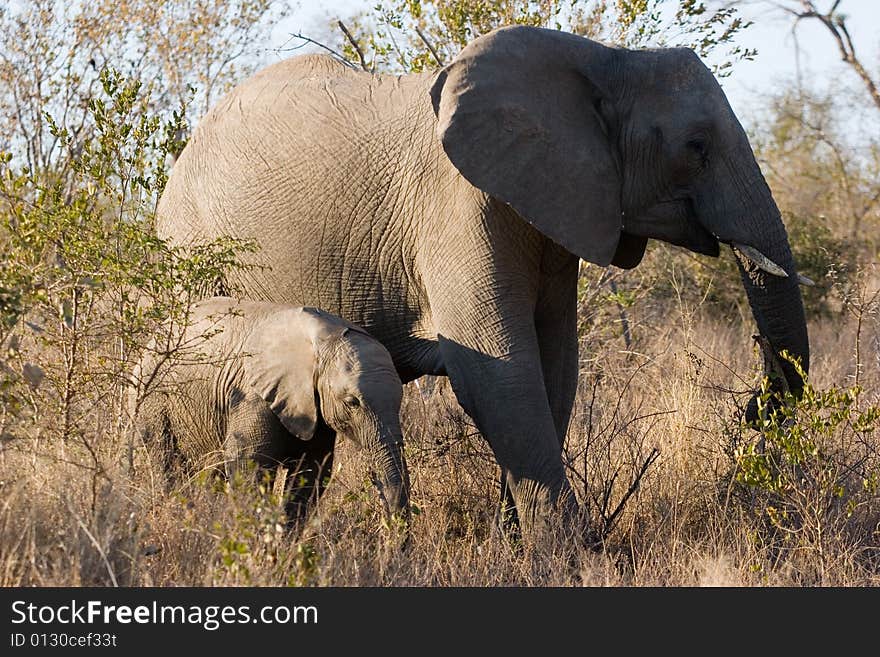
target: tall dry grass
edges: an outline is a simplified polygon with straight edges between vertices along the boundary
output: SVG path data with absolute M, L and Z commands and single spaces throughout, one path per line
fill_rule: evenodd
M 95 413 L 96 455 L 77 442 L 37 437 L 5 441 L 0 452 L 0 586 L 92 585 L 185 585 L 486 586 L 509 585 L 706 586 L 880 585 L 880 507 L 875 490 L 850 515 L 830 515 L 820 540 L 808 540 L 801 526 L 782 530 L 768 522 L 767 497 L 736 480 L 738 447 L 758 440 L 758 434 L 738 426 L 742 408 L 758 377 L 759 355 L 752 346 L 750 325 L 678 296 L 665 305 L 638 303 L 626 312 L 634 341 L 627 349 L 616 321 L 618 310 L 584 316 L 579 388 L 566 447 L 571 481 L 597 527 L 607 524 L 601 551 L 587 552 L 562 540 L 539 546 L 518 545 L 493 530 L 499 474 L 489 447 L 457 405 L 445 379 L 421 380 L 407 386 L 402 413 L 415 509 L 409 547 L 397 550 L 356 452 L 340 443 L 333 480 L 304 534 L 295 536 L 285 528 L 280 502 L 268 483 L 224 482 L 206 474 L 168 479 L 154 456 L 139 445 L 130 464 L 124 438 L 110 419 Z M 880 331 L 873 313 L 860 317 L 841 311 L 810 324 L 814 386 L 854 383 L 857 367 L 864 405 L 880 403 Z M 880 439 L 873 433 L 859 443 L 861 471 L 880 472 Z M 655 449 L 657 456 L 638 477 Z

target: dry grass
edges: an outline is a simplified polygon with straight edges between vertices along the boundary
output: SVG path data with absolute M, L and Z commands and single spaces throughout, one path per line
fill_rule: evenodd
M 734 479 L 736 445 L 758 438 L 737 428 L 736 420 L 756 377 L 757 355 L 750 348 L 749 326 L 713 319 L 680 303 L 668 313 L 678 321 L 650 323 L 631 311 L 636 341 L 630 351 L 613 329 L 600 337 L 586 329 L 579 391 L 568 442 L 572 482 L 598 524 L 605 490 L 605 515 L 615 508 L 653 448 L 660 452 L 608 532 L 603 551 L 590 554 L 562 541 L 534 548 L 512 545 L 493 530 L 499 472 L 490 451 L 456 403 L 444 379 L 408 385 L 403 413 L 415 513 L 409 548 L 397 550 L 381 518 L 378 502 L 354 452 L 341 444 L 333 481 L 304 539 L 289 534 L 283 527 L 281 509 L 269 486 L 225 484 L 204 476 L 171 485 L 150 456 L 140 449 L 129 472 L 123 438 L 111 431 L 97 434 L 102 473 L 88 466 L 94 461 L 78 442 L 45 438 L 8 440 L 0 452 L 0 585 L 375 585 L 484 586 L 511 585 L 690 586 L 819 585 L 863 586 L 880 584 L 880 508 L 875 495 L 847 519 L 832 524 L 817 543 L 795 532 L 787 538 L 769 528 L 762 500 Z M 811 326 L 814 385 L 846 384 L 854 374 L 855 320 L 839 315 Z M 861 325 L 862 403 L 877 403 L 880 394 L 880 348 L 873 319 Z M 878 470 L 880 442 L 873 434 L 866 445 L 869 467 Z

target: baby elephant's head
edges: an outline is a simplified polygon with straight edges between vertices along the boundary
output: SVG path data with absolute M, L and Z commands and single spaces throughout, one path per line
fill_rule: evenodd
M 324 341 L 319 347 L 317 381 L 316 386 L 320 401 L 321 414 L 325 422 L 341 436 L 350 439 L 360 447 L 369 447 L 381 433 L 384 438 L 399 442 L 401 438 L 399 416 L 402 393 L 402 385 L 389 353 L 380 343 L 359 329 L 346 328 L 334 338 Z
M 255 354 L 249 363 L 251 383 L 289 432 L 298 440 L 311 441 L 321 421 L 341 437 L 348 438 L 364 450 L 372 468 L 375 481 L 388 512 L 406 518 L 408 514 L 408 477 L 402 449 L 402 435 L 399 416 L 402 392 L 402 384 L 387 350 L 364 330 L 337 317 L 316 309 L 304 308 L 274 312 L 261 322 L 261 329 L 253 332 L 247 350 Z
M 349 439 L 364 451 L 371 465 L 374 480 L 387 511 L 405 517 L 408 512 L 408 477 L 402 450 L 403 442 L 399 418 L 402 393 L 402 385 L 389 353 L 381 344 L 360 328 L 347 327 L 318 342 L 316 389 L 320 402 L 320 413 L 325 423 L 341 437 Z

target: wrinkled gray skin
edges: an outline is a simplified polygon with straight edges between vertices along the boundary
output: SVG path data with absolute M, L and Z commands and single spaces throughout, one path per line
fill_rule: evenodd
M 303 56 L 273 64 L 236 88 L 202 120 L 173 170 L 159 208 L 159 233 L 182 244 L 227 234 L 255 238 L 262 249 L 256 260 L 272 268 L 246 272 L 233 281 L 253 297 L 322 307 L 366 328 L 387 347 L 404 382 L 424 374 L 448 375 L 458 400 L 489 442 L 502 469 L 503 502 L 515 502 L 523 530 L 541 529 L 559 502 L 565 519 L 577 517 L 561 454 L 577 383 L 576 290 L 579 257 L 601 266 L 636 267 L 650 237 L 715 257 L 721 243 L 739 242 L 756 248 L 789 272 L 789 278 L 770 277 L 742 263 L 742 278 L 759 330 L 777 350 L 787 349 L 809 368 L 809 350 L 803 308 L 785 228 L 743 130 L 713 75 L 690 49 L 631 50 L 611 48 L 567 33 L 511 26 L 476 39 L 439 73 L 390 77 L 352 71 L 325 56 Z M 786 365 L 787 381 L 795 391 L 802 386 L 797 374 Z
M 288 468 L 288 483 L 292 493 L 287 509 L 292 520 L 303 519 L 309 503 L 318 499 L 332 472 L 333 450 L 337 436 L 349 438 L 366 453 L 387 512 L 408 519 L 408 475 L 402 451 L 402 436 L 399 420 L 402 386 L 388 351 L 361 328 L 319 310 L 218 297 L 196 304 L 182 342 L 186 347 L 166 374 L 156 368 L 156 356 L 147 356 L 135 373 L 143 378 L 160 371 L 156 394 L 148 397 L 137 414 L 139 431 L 147 444 L 162 444 L 170 466 L 179 454 L 191 467 L 223 467 L 229 476 L 247 460 L 273 472 L 279 464 Z

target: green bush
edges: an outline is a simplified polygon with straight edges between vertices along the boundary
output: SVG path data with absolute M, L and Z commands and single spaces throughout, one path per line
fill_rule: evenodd
M 856 267 L 856 257 L 857 249 L 851 247 L 846 240 L 835 236 L 829 225 L 826 217 L 822 215 L 805 217 L 791 215 L 786 213 L 785 220 L 799 272 L 815 282 L 815 287 L 801 287 L 807 318 L 829 317 L 839 310 L 840 299 L 839 291 L 847 286 Z
M 0 429 L 7 439 L 41 436 L 74 440 L 87 450 L 95 473 L 105 473 L 108 467 L 101 453 L 108 435 L 120 435 L 126 424 L 129 392 L 133 387 L 141 397 L 151 392 L 145 388 L 155 377 L 132 381 L 132 366 L 139 361 L 154 334 L 161 333 L 157 346 L 172 356 L 192 304 L 229 269 L 239 267 L 238 255 L 253 246 L 227 238 L 192 248 L 175 247 L 155 236 L 154 210 L 167 178 L 167 158 L 181 147 L 176 136 L 184 132 L 182 107 L 163 120 L 149 112 L 149 94 L 142 94 L 139 82 L 126 80 L 114 70 L 104 70 L 100 75 L 101 90 L 88 103 L 89 136 L 81 140 L 48 118 L 54 136 L 65 145 L 52 169 L 36 175 L 9 153 L 0 154 L 0 247 L 4 253 L 0 273 L 0 367 L 4 372 L 0 401 Z
M 754 538 L 769 545 L 813 580 L 824 584 L 826 571 L 830 566 L 827 555 L 840 553 L 840 549 L 877 551 L 877 524 L 880 518 L 880 457 L 871 439 L 880 418 L 880 407 L 863 403 L 861 387 L 816 389 L 808 380 L 800 397 L 785 392 L 780 403 L 772 403 L 769 377 L 764 377 L 759 396 L 759 438 L 754 441 L 752 428 L 741 425 L 733 454 L 735 465 L 733 479 L 749 509 L 760 522 Z M 817 558 L 804 559 L 809 554 Z

